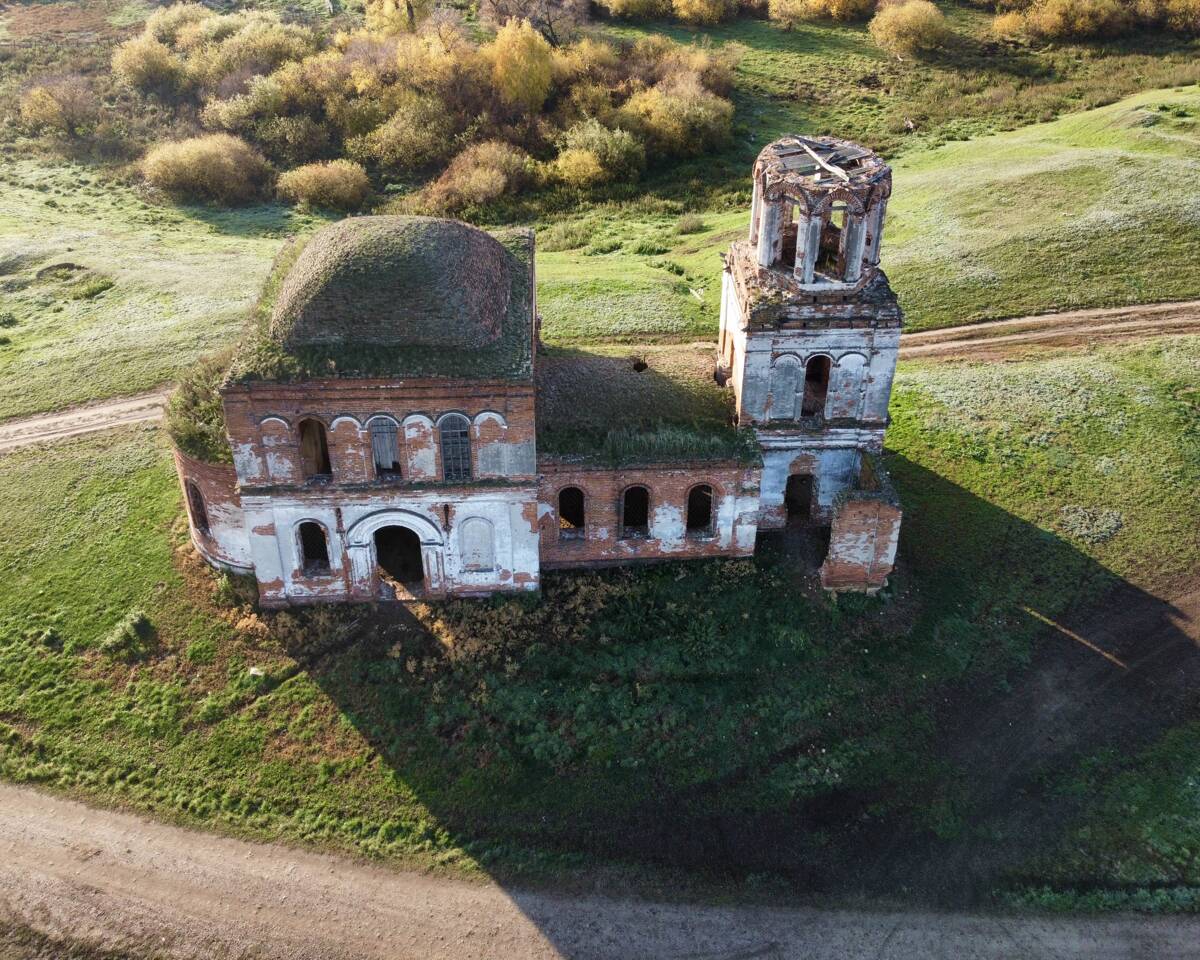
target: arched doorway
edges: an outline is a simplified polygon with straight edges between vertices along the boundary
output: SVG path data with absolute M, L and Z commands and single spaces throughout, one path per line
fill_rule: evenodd
M 422 545 L 419 535 L 407 527 L 396 525 L 380 527 L 374 534 L 375 555 L 380 585 L 380 593 L 387 599 L 401 599 L 421 594 L 425 586 L 425 573 L 422 558 Z

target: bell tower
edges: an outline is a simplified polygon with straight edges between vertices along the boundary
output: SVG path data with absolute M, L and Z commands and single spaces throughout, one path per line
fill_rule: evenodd
M 862 490 L 866 473 L 875 478 L 882 447 L 903 316 L 879 261 L 883 224 L 892 184 L 891 169 L 874 152 L 839 138 L 786 136 L 765 147 L 755 161 L 749 235 L 732 243 L 724 263 L 717 377 L 733 385 L 739 424 L 753 426 L 762 450 L 764 464 L 759 528 L 783 527 L 791 521 L 833 524 L 847 491 Z

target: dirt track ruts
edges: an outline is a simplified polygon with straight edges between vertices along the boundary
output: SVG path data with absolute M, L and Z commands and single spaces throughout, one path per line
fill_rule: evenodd
M 960 914 L 672 904 L 589 896 L 568 897 L 388 869 L 339 857 L 195 832 L 125 813 L 96 809 L 26 787 L 0 784 L 0 920 L 98 947 L 169 958 L 238 957 L 339 960 L 464 960 L 478 958 L 601 960 L 749 960 L 753 958 L 820 960 L 914 960 L 939 956 L 965 960 L 1068 958 L 1200 958 L 1200 917 L 1008 917 Z
M 1092 309 L 1033 316 L 907 333 L 903 335 L 900 358 L 949 359 L 953 358 L 982 359 L 1002 356 L 1021 346 L 1051 347 L 1167 335 L 1200 334 L 1200 300 L 1136 306 Z M 0 453 L 27 446 L 160 418 L 168 392 L 161 390 L 139 395 L 0 423 Z

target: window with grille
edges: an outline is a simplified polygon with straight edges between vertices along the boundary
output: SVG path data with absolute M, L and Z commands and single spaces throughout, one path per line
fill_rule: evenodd
M 382 480 L 396 480 L 401 478 L 402 472 L 401 468 L 398 429 L 396 422 L 383 416 L 370 421 L 369 427 L 376 477 Z
M 469 430 L 470 424 L 466 417 L 459 415 L 445 417 L 440 428 L 440 438 L 444 481 L 463 481 L 470 480 L 472 475 Z

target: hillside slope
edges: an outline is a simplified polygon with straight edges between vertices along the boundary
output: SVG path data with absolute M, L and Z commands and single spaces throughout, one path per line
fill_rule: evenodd
M 895 181 L 883 246 L 883 263 L 906 311 L 910 330 L 1059 310 L 1192 298 L 1200 295 L 1200 272 L 1190 268 L 1200 257 L 1200 88 L 1182 90 L 1146 92 L 1111 105 L 1018 130 L 907 154 L 894 165 Z M 682 238 L 672 234 L 673 223 L 630 222 L 619 210 L 583 218 L 576 234 L 587 238 L 588 248 L 541 254 L 541 277 L 553 284 L 542 290 L 545 335 L 551 340 L 595 339 L 598 316 L 603 316 L 603 289 L 588 297 L 555 281 L 567 275 L 621 274 L 628 278 L 661 277 L 654 313 L 627 320 L 608 334 L 617 338 L 631 329 L 658 335 L 715 335 L 719 297 L 719 253 L 746 228 L 748 209 L 704 216 L 704 229 Z M 637 254 L 660 243 L 666 254 Z M 698 294 L 705 308 L 696 312 Z

